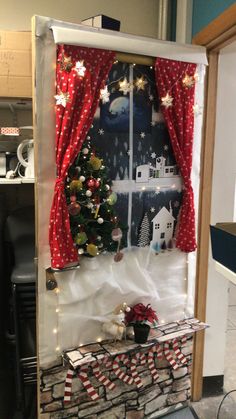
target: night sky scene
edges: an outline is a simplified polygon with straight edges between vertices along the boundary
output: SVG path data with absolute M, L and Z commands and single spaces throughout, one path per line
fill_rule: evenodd
M 129 84 L 130 78 L 130 65 L 119 62 L 113 65 L 108 77 L 107 84 L 110 95 L 107 104 L 101 101 L 94 118 L 93 124 L 89 132 L 91 139 L 91 144 L 107 166 L 112 181 L 129 179 L 129 130 L 130 118 L 133 117 L 133 168 L 132 179 L 135 179 L 136 167 L 145 164 L 155 164 L 155 157 L 162 156 L 166 158 L 166 165 L 172 165 L 176 164 L 169 138 L 168 132 L 164 122 L 160 107 L 159 99 L 156 91 L 154 70 L 147 66 L 136 65 L 133 69 L 133 115 L 130 115 L 130 93 L 120 90 L 120 84 L 125 78 Z M 146 211 L 150 220 L 164 205 L 169 211 L 169 202 L 171 201 L 174 218 L 178 215 L 182 197 L 182 193 L 175 190 L 168 189 L 157 194 L 155 190 L 132 193 L 131 245 L 137 245 L 139 230 L 143 217 Z M 118 200 L 116 204 L 116 210 L 123 224 L 127 223 L 128 207 L 128 190 L 127 193 L 118 194 Z M 141 78 L 144 80 L 143 88 L 138 89 L 135 81 Z M 155 213 L 150 213 L 150 208 L 155 208 Z

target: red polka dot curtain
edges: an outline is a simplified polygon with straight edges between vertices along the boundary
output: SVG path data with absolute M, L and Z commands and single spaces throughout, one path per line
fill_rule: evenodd
M 56 85 L 57 90 L 56 99 L 56 154 L 57 176 L 53 200 L 50 217 L 49 236 L 49 240 L 51 252 L 51 267 L 60 269 L 71 263 L 78 262 L 78 256 L 77 251 L 74 246 L 71 234 L 69 217 L 64 190 L 64 182 L 68 173 L 69 168 L 77 156 L 81 148 L 92 123 L 96 109 L 98 105 L 100 96 L 100 91 L 104 86 L 115 56 L 113 52 L 99 49 L 85 48 L 76 46 L 64 45 L 59 45 L 57 52 Z
M 183 180 L 184 187 L 183 194 L 183 198 L 178 226 L 176 241 L 176 245 L 181 251 L 190 252 L 196 250 L 194 196 L 191 181 L 192 157 L 193 141 L 194 119 L 193 107 L 194 103 L 195 82 L 196 64 L 188 63 L 165 59 L 157 58 L 155 64 L 156 85 L 162 105 L 162 110 L 168 129 L 172 146 L 176 161 L 179 167 Z

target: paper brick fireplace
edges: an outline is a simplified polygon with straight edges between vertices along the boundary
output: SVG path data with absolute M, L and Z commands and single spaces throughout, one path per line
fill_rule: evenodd
M 168 412 L 174 411 L 187 404 L 190 397 L 193 337 L 193 333 L 206 326 L 194 319 L 184 321 L 170 323 L 159 327 L 151 337 L 147 344 L 141 346 L 129 341 L 123 343 L 119 342 L 106 341 L 80 347 L 75 350 L 64 353 L 64 365 L 60 362 L 52 364 L 47 367 L 41 369 L 41 419 L 83 418 L 92 419 L 130 419 L 155 418 L 160 417 Z M 85 380 L 80 376 L 81 370 L 85 372 Z M 65 362 L 71 358 L 75 362 Z M 99 369 L 96 376 L 96 366 Z M 76 361 L 76 352 L 79 357 Z

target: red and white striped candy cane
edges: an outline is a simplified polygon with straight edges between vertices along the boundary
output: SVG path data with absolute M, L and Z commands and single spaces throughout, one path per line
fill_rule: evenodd
M 133 383 L 133 378 L 127 374 L 124 373 L 120 368 L 119 362 L 123 362 L 124 365 L 128 365 L 129 363 L 128 355 L 122 354 L 117 356 L 116 357 L 113 362 L 113 368 L 114 372 L 118 378 L 129 385 Z
M 98 380 L 100 382 L 106 387 L 110 390 L 112 390 L 115 388 L 115 384 L 108 379 L 100 370 L 100 366 L 102 363 L 106 364 L 107 358 L 106 358 L 99 360 L 92 363 L 91 365 L 94 375 Z
M 146 355 L 144 353 L 140 353 L 139 359 L 140 363 L 140 365 L 145 365 L 146 363 Z
M 139 352 L 132 356 L 131 361 L 131 365 L 130 369 L 132 378 L 133 376 L 134 381 L 138 388 L 141 388 L 143 385 L 142 381 L 139 376 L 136 368 L 141 355 Z
M 157 352 L 157 359 L 161 360 L 162 358 L 163 360 L 163 349 L 162 345 L 158 344 L 157 346 L 156 344 Z
M 181 339 L 182 346 L 183 345 L 185 345 L 187 341 L 187 337 L 185 334 Z
M 79 372 L 78 374 L 78 378 L 82 381 L 83 385 L 85 388 L 88 394 L 91 398 L 94 401 L 99 399 L 99 396 L 92 385 L 88 377 L 87 371 L 88 373 L 88 367 L 82 367 Z
M 71 401 L 72 385 L 72 380 L 74 373 L 74 372 L 70 367 L 67 372 L 66 378 L 65 380 L 64 397 L 64 403 L 67 403 Z
M 148 355 L 148 363 L 149 369 L 153 378 L 154 381 L 158 379 L 159 377 L 158 372 L 155 365 L 154 358 L 154 354 L 157 353 L 160 360 L 160 355 L 162 359 L 162 347 L 160 351 L 160 345 L 155 345 L 149 350 Z
M 173 349 L 175 353 L 175 354 L 182 364 L 186 364 L 187 363 L 187 359 L 186 358 L 180 350 L 178 344 L 178 340 L 176 339 L 175 338 L 172 342 Z
M 178 370 L 179 366 L 175 361 L 171 353 L 170 352 L 170 341 L 166 341 L 165 343 L 164 341 L 164 353 L 165 357 L 172 367 L 172 368 L 176 370 L 177 368 Z

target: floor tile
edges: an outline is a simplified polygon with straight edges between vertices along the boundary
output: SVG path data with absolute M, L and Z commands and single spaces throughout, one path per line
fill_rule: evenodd
M 216 419 L 219 406 L 224 396 L 218 396 L 216 397 L 203 398 L 201 401 L 192 403 L 192 406 L 200 419 Z M 219 419 L 236 419 L 236 403 L 234 399 L 229 394 L 225 400 L 222 405 L 220 412 Z

